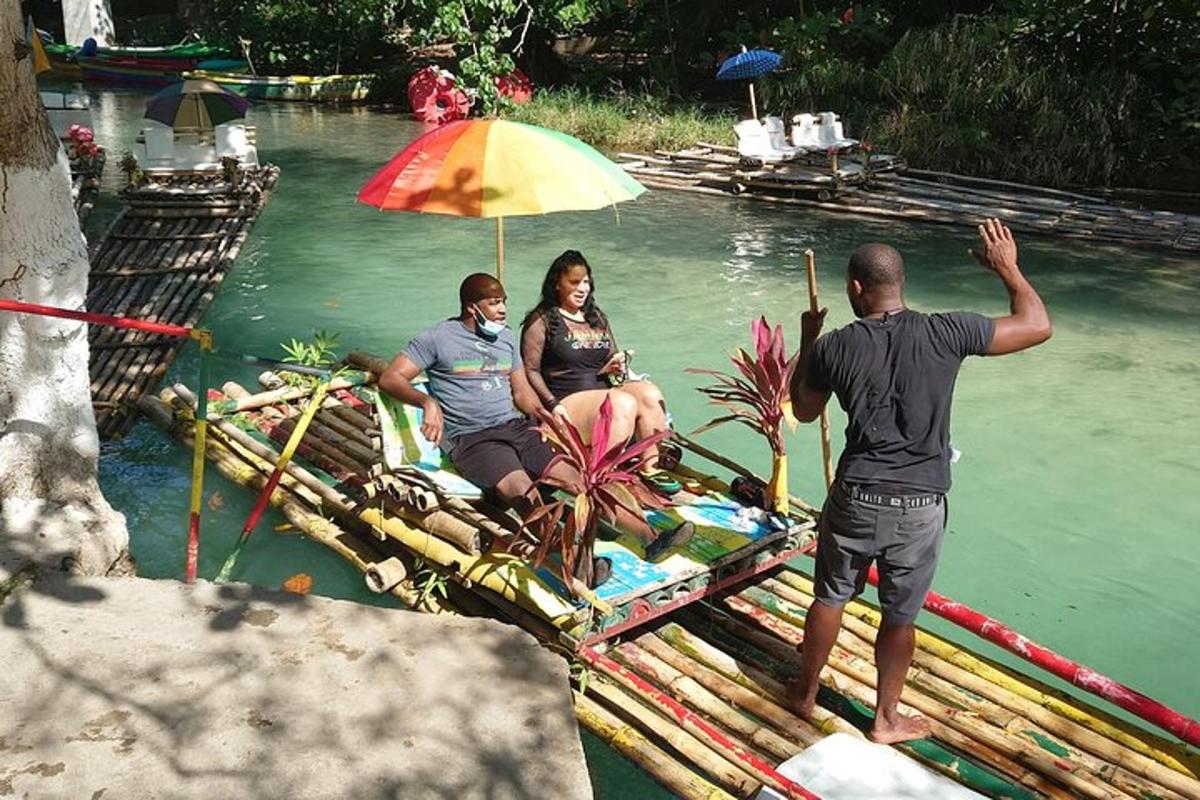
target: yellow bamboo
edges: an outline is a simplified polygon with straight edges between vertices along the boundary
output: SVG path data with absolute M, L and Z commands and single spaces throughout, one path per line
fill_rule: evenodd
M 715 777 L 722 787 L 741 796 L 747 796 L 760 786 L 760 782 L 718 754 L 698 738 L 685 731 L 674 722 L 660 715 L 637 699 L 606 680 L 598 679 L 589 682 L 587 689 L 589 693 L 602 699 L 608 706 L 617 710 L 663 741 L 710 776 Z
M 988 723 L 1018 740 L 1026 740 L 1034 746 L 1053 752 L 1060 758 L 1073 762 L 1122 791 L 1137 797 L 1157 797 L 1163 800 L 1184 800 L 1183 796 L 1082 749 L 1066 737 L 1060 737 L 1022 716 L 1000 706 L 991 700 L 968 693 L 951 683 L 928 673 L 918 665 L 909 669 L 908 686 L 901 695 L 907 702 L 922 696 L 938 701 L 945 700 L 971 714 L 981 723 Z M 864 674 L 874 671 L 872 643 L 844 629 L 839 635 L 837 644 L 848 653 L 847 663 Z M 768 579 L 761 586 L 785 600 L 807 608 L 813 599 L 779 581 Z
M 907 686 L 902 695 L 901 709 L 919 710 L 931 723 L 941 726 L 936 735 L 942 736 L 942 728 L 953 730 L 982 746 L 971 750 L 978 755 L 987 750 L 1024 767 L 1023 773 L 1029 771 L 1061 784 L 1079 796 L 1096 800 L 1131 800 L 1131 796 L 1102 781 L 1082 766 L 1052 757 L 1044 751 L 979 721 L 975 716 L 947 706 Z M 874 694 L 876 674 L 869 664 L 865 667 L 855 666 L 853 657 L 841 646 L 835 646 L 828 665 L 852 681 L 869 687 Z M 780 625 L 795 631 L 794 638 L 801 642 L 804 618 L 803 609 L 780 599 L 772 608 L 759 607 L 776 617 Z M 1028 781 L 1030 776 L 1022 774 L 1021 781 Z M 847 691 L 849 687 L 843 685 L 840 690 Z
M 576 716 L 582 725 L 603 741 L 644 770 L 669 791 L 685 800 L 735 800 L 734 796 L 707 781 L 679 763 L 664 750 L 655 745 L 634 727 L 624 723 L 589 697 L 575 693 Z
M 1011 676 L 955 645 L 928 632 L 917 629 L 918 660 L 922 651 L 949 665 L 979 678 L 983 687 L 994 687 L 1048 711 L 1169 768 L 1193 780 L 1200 776 L 1200 757 L 1183 746 L 1115 718 L 1098 716 L 1091 707 L 1078 701 L 1073 704 L 1050 694 L 1048 690 Z M 846 605 L 846 613 L 878 629 L 881 623 L 881 613 L 856 599 Z M 781 581 L 811 595 L 813 588 L 810 579 L 798 572 L 788 569 L 778 574 Z M 1167 786 L 1171 778 L 1160 773 L 1147 774 L 1142 767 L 1122 763 L 1129 768 Z M 1106 757 L 1118 757 L 1116 752 L 1107 750 L 1096 754 Z M 1019 710 L 1029 714 L 1030 706 L 1023 706 Z M 992 697 L 998 702 L 1010 707 L 1004 700 Z

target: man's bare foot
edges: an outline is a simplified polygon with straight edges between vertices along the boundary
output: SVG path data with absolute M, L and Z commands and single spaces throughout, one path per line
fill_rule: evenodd
M 804 719 L 810 719 L 815 709 L 815 699 L 806 699 L 801 682 L 797 679 L 793 679 L 786 682 L 785 693 L 785 706 Z
M 882 744 L 894 744 L 928 737 L 931 733 L 931 727 L 929 722 L 926 718 L 919 716 L 911 717 L 897 714 L 892 722 L 888 723 L 877 718 L 868 734 L 871 741 Z

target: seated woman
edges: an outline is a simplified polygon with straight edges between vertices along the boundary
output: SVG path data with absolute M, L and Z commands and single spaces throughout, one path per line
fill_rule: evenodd
M 586 437 L 605 398 L 611 399 L 614 413 L 612 428 L 613 442 L 634 435 L 642 437 L 667 428 L 664 400 L 658 388 L 647 380 L 626 380 L 617 387 L 610 385 L 608 375 L 623 376 L 626 372 L 626 353 L 618 349 L 607 318 L 596 303 L 594 281 L 589 264 L 579 251 L 567 250 L 553 261 L 543 282 L 540 301 L 524 318 L 521 341 L 521 352 L 529 382 L 547 408 L 567 417 Z M 652 452 L 649 464 L 656 465 L 658 453 Z

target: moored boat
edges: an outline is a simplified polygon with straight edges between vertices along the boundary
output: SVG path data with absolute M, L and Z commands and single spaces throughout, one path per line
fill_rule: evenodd
M 234 73 L 227 71 L 197 69 L 185 74 L 186 78 L 206 79 L 242 96 L 253 99 L 302 102 L 354 102 L 366 99 L 375 78 L 374 74 L 312 76 L 299 75 L 285 76 L 263 76 Z

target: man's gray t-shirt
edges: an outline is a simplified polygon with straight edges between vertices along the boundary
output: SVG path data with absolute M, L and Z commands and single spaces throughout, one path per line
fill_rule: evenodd
M 458 318 L 451 318 L 419 332 L 402 351 L 428 375 L 430 393 L 439 401 L 444 417 L 443 449 L 449 451 L 456 437 L 502 424 L 520 416 L 513 404 L 510 373 L 523 365 L 511 330 L 505 328 L 492 342 L 466 328 Z
M 993 336 L 994 322 L 986 316 L 965 312 L 926 315 L 916 311 L 906 310 L 880 319 L 862 319 L 818 339 L 808 365 L 805 384 L 819 392 L 833 391 L 849 417 L 845 449 L 838 463 L 838 478 L 851 483 L 889 486 L 895 489 L 945 493 L 950 487 L 949 429 L 952 394 L 961 362 L 968 355 L 985 355 Z

